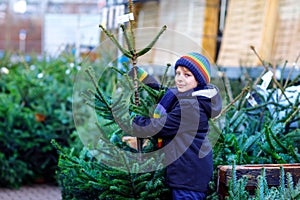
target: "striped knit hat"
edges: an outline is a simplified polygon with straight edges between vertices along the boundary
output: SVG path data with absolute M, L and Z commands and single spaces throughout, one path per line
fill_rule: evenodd
M 178 66 L 183 66 L 187 68 L 192 72 L 199 84 L 199 85 L 203 86 L 208 84 L 210 81 L 211 75 L 210 64 L 207 58 L 202 55 L 198 53 L 192 52 L 179 58 L 175 64 L 175 70 L 176 70 Z

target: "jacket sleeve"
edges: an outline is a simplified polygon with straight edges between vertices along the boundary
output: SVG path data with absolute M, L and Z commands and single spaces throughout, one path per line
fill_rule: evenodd
M 142 68 L 136 67 L 137 71 L 137 76 L 138 80 L 150 87 L 156 90 L 158 90 L 160 86 L 159 82 L 151 75 L 149 74 L 144 70 Z M 129 72 L 128 73 L 129 76 L 133 78 L 134 76 L 134 68 L 131 68 Z
M 159 137 L 166 138 L 175 136 L 179 132 L 197 132 L 200 119 L 200 114 L 198 105 L 193 105 L 190 103 L 181 103 L 179 107 L 179 103 L 172 109 L 173 110 L 160 118 L 152 118 L 140 116 L 136 116 L 133 121 L 133 130 L 136 137 L 146 138 L 147 137 Z M 198 111 L 197 109 L 198 106 Z
M 132 125 L 135 136 L 144 138 L 156 136 L 166 136 L 166 137 L 175 135 L 177 132 L 180 122 L 180 109 L 178 106 L 174 106 L 176 107 L 170 112 L 164 115 L 159 118 L 152 118 L 148 117 L 140 116 L 137 115 L 134 119 Z

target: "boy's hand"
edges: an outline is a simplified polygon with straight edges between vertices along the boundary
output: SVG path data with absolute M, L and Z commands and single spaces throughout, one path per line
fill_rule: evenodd
M 131 148 L 137 149 L 137 138 L 135 137 L 129 136 L 126 136 L 122 137 L 122 142 L 124 142 L 128 144 Z
M 123 142 L 127 143 L 130 147 L 137 150 L 137 137 L 127 136 L 123 136 L 122 138 L 122 142 Z M 143 147 L 147 146 L 149 141 L 149 139 L 145 139 L 143 143 Z

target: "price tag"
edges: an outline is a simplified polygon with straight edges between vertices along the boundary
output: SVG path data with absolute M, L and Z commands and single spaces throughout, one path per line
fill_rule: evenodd
M 134 16 L 133 13 L 128 13 L 130 14 L 121 15 L 117 17 L 117 21 L 119 24 L 127 22 L 130 20 L 134 20 Z
M 266 90 L 270 83 L 272 79 L 273 73 L 270 71 L 269 71 L 263 75 L 262 78 L 263 81 L 261 85 L 260 86 L 261 89 Z

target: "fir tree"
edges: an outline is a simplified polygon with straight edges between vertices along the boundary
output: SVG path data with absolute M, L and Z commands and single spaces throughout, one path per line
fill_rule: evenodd
M 88 76 L 95 87 L 82 92 L 81 96 L 87 105 L 91 106 L 95 110 L 98 121 L 95 122 L 99 132 L 97 141 L 82 149 L 78 155 L 72 150 L 69 152 L 63 149 L 59 144 L 54 141 L 51 142 L 58 150 L 60 156 L 57 173 L 58 181 L 61 188 L 63 199 L 163 199 L 169 199 L 169 191 L 164 184 L 164 168 L 162 164 L 163 155 L 151 154 L 156 148 L 156 141 L 150 138 L 145 141 L 137 137 L 137 149 L 133 148 L 121 140 L 123 136 L 132 135 L 130 113 L 134 113 L 142 115 L 151 115 L 149 108 L 153 107 L 158 102 L 165 92 L 165 87 L 155 90 L 137 80 L 137 59 L 149 51 L 159 38 L 162 33 L 167 29 L 165 25 L 150 44 L 140 51 L 136 51 L 135 46 L 135 40 L 133 28 L 133 21 L 130 21 L 128 31 L 125 25 L 121 25 L 127 46 L 127 49 L 116 40 L 115 36 L 107 31 L 101 24 L 100 27 L 122 53 L 131 60 L 131 65 L 123 64 L 123 68 L 111 67 L 107 67 L 102 75 L 105 79 L 105 83 L 113 84 L 114 86 L 110 87 L 101 80 L 96 80 L 94 71 L 91 67 L 86 70 Z M 133 4 L 129 0 L 129 10 L 133 13 Z M 134 77 L 129 77 L 128 72 L 132 67 Z M 164 85 L 164 76 L 161 82 L 162 86 Z M 151 156 L 143 156 L 148 153 Z

